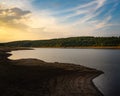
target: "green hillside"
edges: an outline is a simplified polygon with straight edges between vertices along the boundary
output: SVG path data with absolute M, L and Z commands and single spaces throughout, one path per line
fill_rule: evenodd
M 87 47 L 92 46 L 120 46 L 120 37 L 72 37 L 68 38 L 64 38 L 56 39 L 44 40 L 40 40 L 28 41 L 30 40 L 26 41 L 17 41 L 5 43 L 1 43 L 0 46 L 4 46 L 15 47 L 85 47 L 89 46 Z

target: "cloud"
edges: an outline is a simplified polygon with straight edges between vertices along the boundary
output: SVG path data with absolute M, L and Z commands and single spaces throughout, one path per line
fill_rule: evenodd
M 15 7 L 16 8 L 11 8 L 1 7 L 0 10 L 0 41 L 3 42 L 16 40 L 29 39 L 37 38 L 38 40 L 37 36 L 38 37 L 37 35 L 29 31 L 27 31 L 30 27 L 26 24 L 24 23 L 28 21 L 29 17 L 29 15 L 32 13 L 29 11 L 23 10 L 19 8 Z M 35 38 L 34 38 L 33 36 L 35 36 Z
M 83 21 L 81 22 L 85 22 L 95 17 L 100 14 L 99 10 L 96 14 L 96 11 L 104 5 L 105 1 L 106 0 L 95 0 L 87 4 L 91 6 L 86 6 L 86 4 L 81 6 L 85 6 L 83 7 L 85 8 L 78 11 L 81 12 L 79 11 L 84 12 L 82 11 L 86 12 L 86 15 L 85 13 L 83 18 L 79 18 Z M 79 15 L 79 14 L 78 13 L 78 15 Z
M 16 8 L 14 7 L 27 10 L 32 10 L 33 8 L 31 3 L 33 3 L 31 2 L 35 0 L 21 0 L 23 1 L 19 0 L 0 0 L 0 4 L 3 9 L 4 7 L 7 8 Z
M 71 14 L 67 14 L 66 16 L 62 17 L 62 20 L 66 21 L 66 22 L 70 20 L 72 18 L 76 18 L 77 15 L 78 16 L 80 17 L 76 19 L 78 20 L 76 20 L 72 22 L 71 21 L 71 26 L 69 22 L 68 26 L 69 26 L 71 30 L 74 29 L 73 33 L 73 35 L 76 31 L 78 35 L 81 35 L 81 33 L 87 35 L 85 34 L 89 34 L 87 32 L 88 30 L 90 34 L 91 33 L 94 31 L 100 29 L 98 28 L 102 28 L 109 25 L 107 24 L 110 19 L 112 18 L 109 14 L 108 17 L 105 17 L 104 20 L 96 20 L 95 18 L 99 15 L 100 15 L 103 10 L 104 9 L 100 9 L 105 5 L 106 1 L 107 0 L 94 0 L 90 2 L 89 2 L 86 4 L 81 5 L 81 3 L 79 6 L 72 8 L 62 11 L 61 10 L 59 14 L 63 13 L 72 12 Z M 81 14 L 82 16 L 82 17 L 80 16 Z M 110 16 L 111 18 L 109 18 Z
M 113 17 L 110 16 L 106 17 L 104 20 L 100 21 L 95 21 L 90 23 L 93 24 L 95 29 L 97 30 L 105 27 L 110 26 L 110 24 L 108 24 L 109 20 L 112 20 L 110 19 Z
M 102 15 L 104 17 L 103 19 L 99 19 L 98 16 L 104 11 L 104 7 L 107 1 L 108 0 L 92 0 L 89 2 L 81 5 L 81 4 L 78 5 L 71 8 L 65 9 L 61 11 L 56 11 L 49 8 L 50 9 L 36 9 L 34 5 L 31 2 L 35 0 L 22 0 L 22 3 L 21 0 L 0 0 L 2 2 L 0 6 L 0 31 L 4 37 L 7 36 L 9 36 L 9 40 L 13 38 L 14 40 L 19 39 L 45 39 L 56 38 L 73 36 L 77 36 L 90 35 L 90 36 L 98 34 L 96 31 L 97 30 L 98 31 L 103 28 L 105 27 L 112 26 L 112 24 L 109 24 L 109 22 L 112 18 L 111 12 L 112 13 L 116 8 L 117 4 L 113 6 L 113 8 L 109 10 L 106 14 Z M 12 32 L 14 35 L 13 37 L 11 34 Z M 9 33 L 9 34 L 6 33 L 10 32 Z
M 91 32 L 97 30 L 98 27 L 98 29 L 106 26 L 108 22 L 108 20 L 106 20 L 105 21 L 106 17 L 104 18 L 104 23 L 102 20 L 98 20 L 94 19 L 99 15 L 101 14 L 101 13 L 104 9 L 101 8 L 105 5 L 106 1 L 107 0 L 93 0 L 93 1 L 86 3 L 81 5 L 81 4 L 76 7 L 75 5 L 75 7 L 64 10 L 63 11 L 55 12 L 55 14 L 60 14 L 65 13 L 67 14 L 59 19 L 62 19 L 60 20 L 64 22 L 65 20 L 66 24 L 68 20 L 69 24 L 67 25 L 69 26 L 68 29 L 70 26 L 71 31 L 73 27 L 73 30 L 74 28 L 73 35 L 75 30 L 76 32 L 75 27 L 77 30 L 78 34 L 79 35 L 82 33 L 80 32 L 84 33 L 85 35 L 87 31 Z M 73 19 L 72 22 L 69 22 L 72 18 Z M 86 29 L 90 29 L 88 30 L 84 30 L 84 28 Z M 92 22 L 96 22 L 97 23 L 92 23 Z M 76 20 L 76 16 L 78 16 L 77 18 Z M 81 30 L 81 32 L 78 31 L 79 30 Z M 70 12 L 69 14 L 66 13 Z M 79 28 L 76 28 L 77 26 Z
M 59 14 L 71 12 L 72 12 L 74 17 L 75 16 L 82 14 L 83 13 L 92 13 L 99 9 L 100 8 L 104 5 L 106 0 L 93 0 L 93 1 L 86 3 L 81 5 L 81 4 L 76 7 L 71 8 L 61 11 L 53 13 L 55 14 Z M 81 14 L 79 14 L 79 13 L 80 13 Z M 77 15 L 74 15 L 75 14 Z M 71 15 L 71 17 L 72 17 L 72 16 Z
M 31 12 L 29 11 L 25 11 L 19 8 L 13 8 L 5 9 L 7 8 L 3 9 L 5 8 L 1 9 L 0 10 L 0 24 L 4 26 L 9 26 L 15 28 L 24 28 L 28 26 L 26 25 L 25 24 L 23 21 L 26 21 L 28 16 Z

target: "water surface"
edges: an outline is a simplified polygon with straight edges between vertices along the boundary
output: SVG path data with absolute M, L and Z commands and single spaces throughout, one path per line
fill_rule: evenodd
M 13 51 L 12 53 L 13 55 L 9 58 L 13 59 L 30 58 L 35 58 L 43 60 L 47 62 L 56 62 L 73 63 L 78 64 L 86 66 L 93 68 L 95 68 L 99 70 L 101 70 L 105 72 L 104 74 L 100 76 L 95 79 L 94 80 L 95 85 L 97 86 L 102 93 L 106 96 L 120 96 L 120 91 L 119 93 L 120 87 L 120 50 L 106 49 L 73 49 L 55 48 L 35 48 L 35 50 L 27 50 Z

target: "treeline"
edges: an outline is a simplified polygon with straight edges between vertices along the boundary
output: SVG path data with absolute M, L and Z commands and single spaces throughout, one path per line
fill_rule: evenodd
M 120 46 L 120 37 L 72 37 L 68 38 L 62 38 L 58 39 L 42 40 L 26 41 L 18 41 L 5 43 L 1 43 L 0 46 L 16 47 L 85 47 L 89 46 L 87 47 L 92 46 Z

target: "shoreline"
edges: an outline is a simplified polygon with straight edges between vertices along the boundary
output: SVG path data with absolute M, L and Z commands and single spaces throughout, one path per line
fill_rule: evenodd
M 99 46 L 93 46 L 95 47 L 91 46 L 89 47 L 30 47 L 31 48 L 57 48 L 70 49 L 118 49 L 119 51 L 120 47 L 120 46 L 111 46 L 105 47 L 101 46 L 103 47 Z M 29 47 L 28 47 L 28 48 L 29 48 Z
M 93 81 L 93 80 L 101 75 L 102 74 L 95 74 L 97 75 L 92 78 L 91 79 L 91 83 L 95 88 L 101 95 L 101 96 L 105 96 L 104 95 L 98 88 Z
M 44 90 L 48 89 L 43 96 L 50 96 L 47 94 L 51 94 L 51 96 L 61 96 L 61 94 L 65 96 L 75 96 L 78 94 L 77 96 L 99 96 L 103 96 L 103 95 L 95 85 L 94 86 L 93 79 L 95 78 L 104 73 L 95 69 L 89 68 L 84 66 L 71 64 L 65 63 L 57 63 L 59 62 L 52 63 L 46 62 L 36 59 L 28 59 L 12 60 L 8 60 L 10 59 L 6 58 L 10 56 L 6 56 L 6 57 L 5 61 L 3 61 L 4 63 L 8 62 L 8 66 L 12 66 L 10 68 L 14 67 L 16 68 L 15 72 L 17 73 L 8 73 L 12 76 L 13 75 L 19 74 L 21 77 L 21 70 L 19 70 L 19 68 L 26 69 L 24 75 L 26 76 L 23 80 L 26 81 L 26 80 L 33 83 L 34 82 L 30 80 L 33 79 L 34 79 L 39 83 L 36 85 L 37 87 L 40 82 L 41 86 L 42 87 L 46 87 L 45 88 L 41 88 L 41 90 L 46 89 Z M 3 50 L 4 54 L 7 54 L 7 52 L 18 50 L 26 50 L 29 48 L 11 48 L 13 49 L 7 48 L 9 49 L 5 48 L 7 49 L 2 49 L 2 52 Z M 29 75 L 30 73 L 33 75 L 33 77 L 30 75 L 30 77 L 27 75 Z M 36 74 L 41 77 L 36 77 Z M 46 85 L 43 84 L 44 83 L 47 83 L 47 87 Z M 30 85 L 33 89 L 34 91 L 34 87 Z M 18 77 L 15 78 L 23 78 L 18 76 Z M 31 71 L 32 69 L 33 71 L 33 73 L 32 74 Z M 54 88 L 54 85 L 56 85 L 56 88 Z M 71 88 L 67 88 L 68 85 Z M 26 70 L 30 71 L 28 72 L 28 74 Z M 19 89 L 17 90 L 23 90 L 21 89 L 17 88 Z M 74 94 L 72 95 L 72 90 Z M 36 80 L 40 80 L 39 82 Z M 41 93 L 44 91 L 40 91 Z M 28 91 L 27 87 L 26 90 Z M 33 95 L 35 96 L 37 96 L 38 95 Z M 27 76 L 28 76 L 28 78 L 26 78 Z M 47 82 L 44 81 L 48 80 L 47 81 Z M 33 91 L 32 91 L 33 93 L 35 92 Z M 33 96 L 32 95 L 28 95 L 31 96 Z M 18 85 L 20 86 L 19 83 Z M 15 84 L 14 87 L 16 86 Z M 78 87 L 79 84 L 79 89 Z M 11 96 L 13 95 L 8 95 Z M 1 48 L 0 51 L 1 52 Z M 5 65 L 7 65 L 6 63 Z M 42 81 L 41 79 L 42 77 Z M 71 95 L 70 93 L 71 91 Z M 7 96 L 6 94 L 5 96 Z

